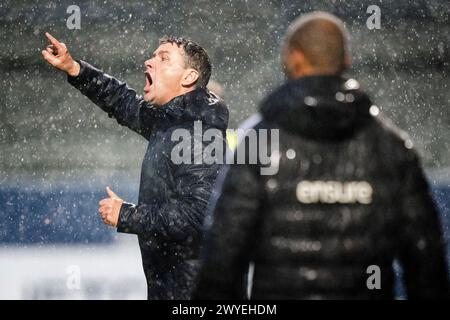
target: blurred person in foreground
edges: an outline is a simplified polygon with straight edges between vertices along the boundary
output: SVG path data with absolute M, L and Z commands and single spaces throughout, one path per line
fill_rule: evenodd
M 291 24 L 285 36 L 282 57 L 288 80 L 263 101 L 259 113 L 248 120 L 242 128 L 265 129 L 279 129 L 279 151 L 271 156 L 271 166 L 277 166 L 278 172 L 274 175 L 260 175 L 260 153 L 255 164 L 235 164 L 224 167 L 217 181 L 217 197 L 211 201 L 211 213 L 203 264 L 200 271 L 194 299 L 245 299 L 245 276 L 251 261 L 254 265 L 251 299 L 394 299 L 394 259 L 398 259 L 403 270 L 407 297 L 413 299 L 448 298 L 449 288 L 445 248 L 438 215 L 416 153 L 409 138 L 387 119 L 383 117 L 354 79 L 345 79 L 342 74 L 350 65 L 346 31 L 342 22 L 334 16 L 323 12 L 314 12 L 300 17 Z
M 42 53 L 44 59 L 56 68 L 67 73 L 69 82 L 120 124 L 126 126 L 148 140 L 148 148 L 143 159 L 138 204 L 126 203 L 107 186 L 108 197 L 100 202 L 99 212 L 105 224 L 116 227 L 119 232 L 137 234 L 148 288 L 148 299 L 189 299 L 193 286 L 193 280 L 198 270 L 198 254 L 202 236 L 202 225 L 212 187 L 220 167 L 220 160 L 209 165 L 203 162 L 201 153 L 194 153 L 194 147 L 190 151 L 190 160 L 179 164 L 172 161 L 172 153 L 179 141 L 172 141 L 172 133 L 176 130 L 194 135 L 194 123 L 201 123 L 203 132 L 211 128 L 224 134 L 213 138 L 223 139 L 228 122 L 228 109 L 224 102 L 206 88 L 211 74 L 211 63 L 206 51 L 196 43 L 183 38 L 163 37 L 158 48 L 145 63 L 145 84 L 143 97 L 123 83 L 82 61 L 73 59 L 65 45 L 47 33 L 47 37 L 51 43 Z

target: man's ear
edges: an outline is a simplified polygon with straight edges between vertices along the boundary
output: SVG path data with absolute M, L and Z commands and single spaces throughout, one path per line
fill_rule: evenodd
M 301 51 L 289 48 L 284 51 L 284 55 L 283 56 L 284 60 L 285 72 L 286 73 L 288 77 L 295 78 L 301 75 L 304 64 L 305 66 L 305 61 L 306 59 L 304 55 Z
M 193 69 L 187 69 L 184 74 L 182 78 L 182 82 L 181 83 L 183 87 L 189 87 L 195 84 L 197 81 L 199 77 L 199 73 L 197 70 Z

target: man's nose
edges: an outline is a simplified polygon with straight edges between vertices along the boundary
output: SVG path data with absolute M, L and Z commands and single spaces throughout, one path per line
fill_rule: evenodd
M 154 67 L 153 66 L 152 63 L 153 59 L 151 58 L 147 60 L 144 62 L 145 67 L 150 68 Z

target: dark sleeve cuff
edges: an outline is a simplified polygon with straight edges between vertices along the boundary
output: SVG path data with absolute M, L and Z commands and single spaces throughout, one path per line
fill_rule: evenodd
M 117 231 L 123 233 L 130 233 L 137 234 L 136 230 L 134 230 L 133 225 L 136 225 L 135 224 L 134 220 L 137 218 L 135 214 L 137 210 L 136 205 L 135 205 L 131 203 L 123 202 L 120 210 L 117 228 Z
M 77 76 L 73 76 L 67 75 L 68 82 L 76 88 L 83 92 L 87 89 L 90 84 L 97 82 L 96 74 L 101 73 L 101 71 L 97 69 L 88 63 L 81 60 L 76 60 L 80 66 L 80 71 Z

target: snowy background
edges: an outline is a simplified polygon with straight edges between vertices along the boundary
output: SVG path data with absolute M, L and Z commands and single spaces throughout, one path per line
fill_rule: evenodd
M 343 19 L 350 32 L 353 67 L 347 74 L 358 79 L 384 113 L 410 134 L 427 168 L 442 215 L 447 237 L 450 213 L 450 111 L 450 2 L 446 0 L 427 0 L 384 1 L 378 0 L 320 1 L 180 1 L 32 1 L 2 0 L 0 7 L 0 299 L 77 298 L 145 298 L 145 281 L 141 268 L 137 242 L 135 236 L 121 236 L 103 225 L 97 215 L 97 202 L 105 196 L 104 187 L 108 184 L 128 201 L 136 201 L 140 166 L 146 147 L 146 141 L 118 124 L 67 83 L 65 75 L 56 71 L 44 62 L 40 52 L 47 44 L 44 32 L 49 32 L 66 44 L 74 57 L 88 62 L 123 80 L 141 93 L 144 85 L 143 63 L 156 48 L 160 37 L 165 34 L 190 37 L 208 50 L 213 62 L 213 78 L 223 86 L 225 98 L 231 110 L 230 128 L 234 128 L 257 109 L 259 101 L 272 89 L 283 81 L 279 56 L 279 49 L 285 28 L 299 14 L 314 10 L 328 10 Z M 72 4 L 79 6 L 81 14 L 81 29 L 68 30 L 66 22 L 70 14 L 65 11 Z M 370 15 L 366 10 L 372 4 L 381 8 L 381 29 L 370 30 L 365 24 Z M 81 289 L 70 289 L 67 282 L 80 271 Z

